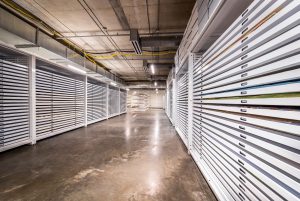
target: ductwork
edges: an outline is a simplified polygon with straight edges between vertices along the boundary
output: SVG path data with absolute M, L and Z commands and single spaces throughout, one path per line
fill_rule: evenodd
M 81 55 L 52 38 L 49 34 L 39 27 L 34 27 L 34 25 L 26 22 L 21 19 L 10 12 L 6 11 L 3 7 L 5 6 L 0 3 L 0 30 L 2 33 L 0 39 L 5 40 L 4 42 L 7 44 L 12 45 L 18 48 L 27 48 L 31 49 L 41 47 L 54 53 L 62 57 L 88 69 L 118 83 L 123 84 L 126 82 L 96 64 L 91 62 Z M 16 36 L 20 38 L 20 40 L 15 40 L 12 36 L 8 36 L 4 36 L 4 33 L 8 35 L 9 33 Z M 52 62 L 57 62 L 56 60 Z
M 149 37 L 141 37 L 141 46 L 144 47 L 178 47 L 181 41 L 182 37 L 183 36 L 153 36 Z
M 142 48 L 141 46 L 139 34 L 137 29 L 133 29 L 131 30 L 130 31 L 130 40 L 134 48 L 136 54 L 141 55 L 142 53 Z

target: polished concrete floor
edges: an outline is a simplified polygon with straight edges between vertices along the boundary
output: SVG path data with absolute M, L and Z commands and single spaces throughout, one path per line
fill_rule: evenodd
M 152 111 L 132 113 L 120 116 L 60 135 L 41 141 L 34 146 L 24 146 L 0 154 L 0 200 L 11 201 L 23 200 L 28 201 L 35 200 L 39 201 L 50 200 L 56 201 L 65 200 L 75 201 L 79 200 L 86 201 L 92 200 L 99 201 L 168 201 L 217 200 L 191 158 L 162 110 L 152 110 Z

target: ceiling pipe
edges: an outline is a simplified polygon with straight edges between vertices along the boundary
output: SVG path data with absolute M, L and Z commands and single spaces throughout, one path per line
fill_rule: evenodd
M 65 41 L 56 40 L 57 35 L 49 34 L 49 31 L 45 31 L 45 27 L 38 24 L 32 20 L 30 20 L 21 14 L 18 10 L 22 10 L 24 12 L 28 12 L 32 18 L 36 21 L 40 22 L 52 29 L 54 32 L 58 33 L 44 22 L 37 17 L 27 11 L 14 2 L 10 2 L 10 4 L 0 1 L 0 10 L 3 9 L 0 13 L 4 20 L 5 21 L 0 21 L 0 27 L 22 38 L 31 42 L 32 44 L 17 45 L 16 48 L 40 47 L 47 49 L 68 59 L 66 56 L 66 52 L 72 52 L 80 57 L 81 57 L 79 65 L 83 65 L 83 62 L 86 62 L 87 66 L 91 66 L 90 70 L 94 70 L 97 74 L 99 68 L 97 67 L 101 67 L 104 75 L 111 79 L 112 78 L 123 84 L 124 82 L 122 79 L 118 78 L 112 73 L 107 68 L 97 61 L 91 58 L 92 57 L 87 57 L 85 52 L 81 48 L 73 46 Z M 69 59 L 74 62 L 78 63 L 77 59 Z M 95 68 L 91 67 L 95 64 Z M 40 44 L 35 44 L 39 42 L 40 40 Z M 90 61 L 85 61 L 87 59 Z M 39 39 L 44 38 L 41 40 Z
M 56 37 L 56 39 L 64 39 L 77 38 L 81 38 L 98 37 L 105 37 L 109 36 L 114 37 L 125 37 L 130 36 L 130 31 L 127 32 L 129 33 L 114 33 L 105 35 L 103 34 L 90 34 L 80 35 L 80 33 L 74 33 L 77 35 L 70 36 L 66 36 Z M 162 32 L 160 33 L 155 33 L 156 36 L 183 36 L 183 32 Z M 140 36 L 150 36 L 153 34 L 145 33 L 139 33 Z M 66 33 L 61 33 L 64 34 L 68 34 Z

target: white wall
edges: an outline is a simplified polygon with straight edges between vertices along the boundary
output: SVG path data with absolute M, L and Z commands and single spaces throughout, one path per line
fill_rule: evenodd
M 163 99 L 165 92 L 165 90 L 158 90 L 157 93 L 155 89 L 147 90 L 131 89 L 128 93 L 128 99 L 129 103 L 130 101 L 134 95 L 143 94 L 147 94 L 148 96 L 148 100 L 149 108 L 161 108 L 161 110 L 164 106 L 164 99 Z
M 161 108 L 162 110 L 164 103 L 163 99 L 164 91 L 162 90 L 158 90 L 158 93 L 154 92 L 156 91 L 150 91 L 152 92 L 148 94 L 150 94 L 149 97 L 150 98 L 149 105 L 150 108 Z

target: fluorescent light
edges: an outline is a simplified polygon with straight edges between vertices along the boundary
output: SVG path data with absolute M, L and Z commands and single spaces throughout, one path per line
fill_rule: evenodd
M 156 90 L 157 91 L 158 91 L 157 87 Z
M 128 88 L 125 89 L 128 91 L 130 91 L 130 89 Z
M 154 85 L 155 86 L 157 86 L 157 82 L 155 80 Z
M 116 86 L 118 85 L 114 82 L 110 82 L 111 85 Z
M 150 67 L 152 74 L 155 74 L 154 64 L 151 64 Z
M 68 67 L 69 68 L 73 70 L 77 71 L 81 73 L 86 74 L 86 71 L 80 69 L 76 67 L 69 64 L 67 65 Z

